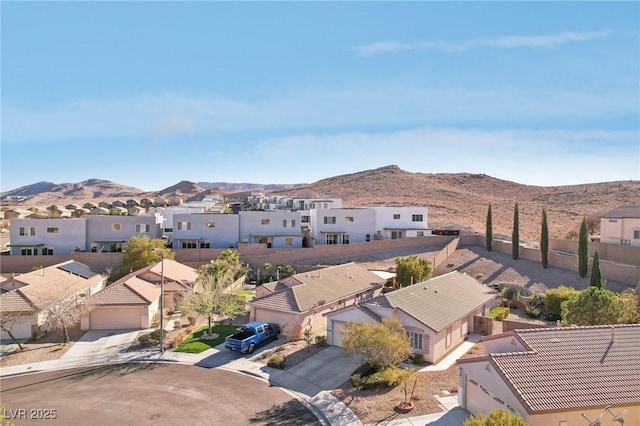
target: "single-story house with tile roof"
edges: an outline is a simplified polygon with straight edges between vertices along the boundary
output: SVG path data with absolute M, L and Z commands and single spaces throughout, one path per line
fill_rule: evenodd
M 354 263 L 349 263 L 292 275 L 274 283 L 270 283 L 259 287 L 256 292 L 256 297 L 251 303 L 250 320 L 276 323 L 283 327 L 293 328 L 293 337 L 300 338 L 304 330 L 309 329 L 314 336 L 325 336 L 327 324 L 325 314 L 332 311 L 378 296 L 381 292 L 386 280 Z
M 473 330 L 474 315 L 483 315 L 494 306 L 497 294 L 495 290 L 485 286 L 466 274 L 455 271 L 366 300 L 362 300 L 358 304 L 327 314 L 327 342 L 333 345 L 342 346 L 342 329 L 347 322 L 378 321 L 382 318 L 396 317 L 401 321 L 411 341 L 414 352 L 422 354 L 426 362 L 436 362 L 464 340 Z
M 601 218 L 600 240 L 602 243 L 624 245 L 640 247 L 640 206 L 621 206 L 607 212 Z
M 173 312 L 180 295 L 193 290 L 197 277 L 197 271 L 193 268 L 170 259 L 166 259 L 134 272 L 120 279 L 92 297 L 87 302 L 91 308 L 91 312 L 83 317 L 81 324 L 82 330 L 111 329 L 143 329 L 151 327 L 156 316 L 159 312 L 161 287 L 164 287 L 164 312 Z M 164 279 L 164 286 L 160 285 Z
M 53 299 L 64 298 L 62 299 L 75 298 L 80 302 L 103 288 L 107 280 L 107 275 L 100 273 L 81 263 L 72 260 L 12 277 L 2 282 L 0 298 L 0 310 L 5 315 L 15 316 L 16 320 L 10 332 L 18 339 L 30 338 L 33 333 L 40 334 L 46 317 L 43 311 L 48 303 Z M 9 338 L 8 334 L 3 331 L 0 338 L 5 339 Z
M 599 419 L 602 425 L 620 425 L 624 423 L 614 421 L 614 416 L 620 416 L 626 425 L 640 425 L 640 324 L 615 325 L 530 329 L 522 329 L 483 338 L 486 355 L 458 360 L 460 375 L 458 398 L 460 406 L 473 414 L 484 413 L 500 408 L 520 414 L 531 426 L 564 425 L 586 425 Z
M 90 306 L 90 310 L 81 320 L 81 330 L 124 329 L 145 329 L 151 327 L 159 311 L 160 287 L 153 283 L 143 280 L 134 274 L 130 274 L 105 288 L 87 299 L 86 303 Z

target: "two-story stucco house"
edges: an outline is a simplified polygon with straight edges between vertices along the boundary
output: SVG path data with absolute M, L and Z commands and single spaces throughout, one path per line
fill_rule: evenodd
M 280 210 L 276 211 L 240 211 L 238 215 L 240 219 L 239 236 L 240 243 L 255 243 L 264 244 L 270 248 L 301 248 L 303 236 L 301 229 L 301 214 L 297 211 Z
M 89 216 L 87 219 L 87 249 L 94 252 L 120 252 L 128 241 L 134 236 L 141 236 L 145 235 L 152 239 L 162 238 L 162 217 L 158 215 L 138 216 L 99 216 Z
M 238 239 L 239 227 L 239 215 L 227 214 L 201 213 L 189 214 L 183 213 L 172 215 L 173 219 L 172 234 L 172 245 L 174 249 L 195 249 L 224 248 L 235 247 Z
M 360 243 L 372 241 L 375 228 L 375 211 L 369 208 L 341 208 L 339 209 L 314 209 L 310 210 L 311 228 L 311 234 L 317 243 L 328 245 L 341 244 Z
M 640 206 L 623 206 L 614 209 L 604 214 L 601 219 L 600 240 L 603 243 L 625 245 L 640 247 Z
M 371 207 L 375 213 L 375 224 L 376 222 L 375 234 L 378 239 L 394 239 L 410 237 L 419 237 L 431 234 L 428 228 L 428 207 L 399 206 L 395 207 L 391 206 L 382 206 L 380 207 Z
M 11 220 L 10 239 L 10 254 L 26 256 L 33 255 L 67 255 L 78 250 L 85 250 L 86 244 L 86 218 L 68 218 L 66 219 L 15 219 Z

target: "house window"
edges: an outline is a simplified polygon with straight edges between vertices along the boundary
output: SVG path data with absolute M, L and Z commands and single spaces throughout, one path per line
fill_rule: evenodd
M 622 239 L 621 242 L 622 245 L 630 245 L 630 240 Z
M 21 255 L 25 256 L 36 255 L 37 255 L 37 249 L 27 248 L 22 248 L 21 251 Z
M 635 239 L 640 239 L 640 230 L 634 230 L 633 237 Z
M 424 232 L 422 231 L 417 231 L 417 232 L 416 236 L 418 237 L 422 237 L 424 236 Z
M 412 215 L 412 221 L 415 222 L 422 222 L 423 220 L 423 215 L 421 214 L 416 214 Z
M 283 222 L 283 228 L 285 228 L 289 227 L 294 228 L 295 226 L 295 220 L 290 220 L 284 219 Z
M 354 217 L 352 216 L 347 216 L 343 219 L 345 219 L 345 222 L 354 222 Z
M 288 237 L 286 238 L 285 239 L 285 245 L 293 245 L 293 238 Z
M 328 204 L 326 203 L 324 203 L 323 208 L 326 209 L 328 208 Z
M 338 244 L 338 235 L 336 234 L 326 234 L 325 237 L 325 244 L 329 245 L 333 245 Z
M 414 350 L 418 351 L 422 351 L 423 347 L 423 335 L 424 334 L 411 331 L 407 331 L 406 333 L 409 340 L 410 340 L 411 346 Z
M 53 233 L 57 234 L 59 232 L 59 228 L 57 227 L 48 227 L 47 229 L 47 233 Z
M 210 241 L 201 241 L 200 244 L 200 248 L 203 249 L 209 249 L 210 247 Z
M 400 218 L 400 214 L 393 214 L 393 219 L 395 220 L 399 220 Z
M 391 234 L 391 239 L 399 239 L 403 238 L 403 232 L 401 231 L 392 231 Z
M 185 221 L 181 221 L 177 223 L 178 227 L 178 230 L 191 230 L 191 222 Z
M 121 224 L 117 223 L 113 223 L 115 224 L 112 224 L 112 230 L 117 231 L 121 230 Z
M 36 235 L 36 231 L 34 227 L 20 227 L 19 231 L 19 235 L 22 236 L 34 236 Z
M 349 235 L 347 234 L 343 234 L 342 239 L 342 244 L 349 244 Z
M 309 223 L 310 221 L 310 216 L 308 215 L 302 215 L 301 218 L 301 222 L 304 223 Z
M 608 222 L 611 223 L 616 223 L 619 221 L 616 219 L 609 219 Z
M 324 216 L 324 224 L 336 224 L 336 217 L 334 216 Z
M 269 221 L 270 223 L 269 219 L 262 219 L 261 222 L 262 225 L 269 225 Z
M 337 305 L 338 309 L 342 309 L 343 308 L 346 306 L 345 300 L 340 300 Z
M 366 242 L 370 242 L 371 238 L 371 235 L 370 234 L 366 234 L 365 239 Z
M 42 249 L 42 255 L 53 255 L 53 248 L 49 247 L 46 247 Z
M 216 223 L 214 222 L 206 222 L 205 225 L 206 228 L 214 228 L 216 227 Z
M 136 224 L 136 233 L 149 233 L 150 231 L 150 224 Z
M 197 247 L 197 241 L 191 240 L 183 240 L 181 243 L 181 248 L 186 249 L 196 249 Z

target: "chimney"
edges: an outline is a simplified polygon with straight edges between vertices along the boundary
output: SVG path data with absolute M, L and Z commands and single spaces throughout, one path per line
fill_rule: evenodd
M 613 326 L 611 326 L 611 337 L 610 342 L 612 345 L 615 341 L 615 327 Z

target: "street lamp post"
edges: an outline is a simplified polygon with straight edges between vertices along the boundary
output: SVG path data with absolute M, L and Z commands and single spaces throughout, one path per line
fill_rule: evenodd
M 160 301 L 160 353 L 163 354 L 164 352 L 164 329 L 163 322 L 164 300 L 164 252 L 165 251 L 161 250 L 161 283 L 160 290 L 161 288 Z

